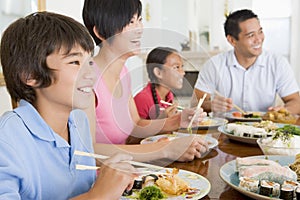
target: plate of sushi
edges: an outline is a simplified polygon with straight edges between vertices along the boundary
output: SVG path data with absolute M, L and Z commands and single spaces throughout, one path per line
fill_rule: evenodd
M 229 123 L 225 125 L 218 127 L 218 131 L 226 135 L 229 139 L 245 143 L 252 144 L 256 144 L 257 146 L 257 139 L 262 138 L 274 136 L 272 135 L 275 134 L 275 130 L 284 125 L 274 123 L 271 121 L 262 121 L 260 122 L 237 122 Z
M 282 156 L 272 155 L 270 156 L 254 156 L 250 157 L 238 158 L 227 163 L 223 165 L 220 169 L 220 176 L 229 186 L 245 195 L 254 199 L 293 199 L 298 195 L 300 200 L 300 191 L 299 182 L 296 182 L 298 178 L 296 172 L 289 167 L 294 164 L 295 156 Z
M 190 199 L 197 200 L 202 198 L 208 194 L 211 188 L 210 182 L 204 177 L 198 174 L 188 171 L 175 168 L 171 169 L 166 167 L 165 169 L 146 175 L 137 178 L 134 182 L 133 189 L 129 191 L 124 192 L 120 200 L 145 199 L 164 199 L 175 200 Z
M 231 122 L 237 121 L 250 122 L 257 122 L 262 121 L 262 115 L 265 113 L 259 112 L 249 112 L 243 113 L 236 111 L 232 112 L 229 112 L 225 113 L 225 118 L 227 119 Z

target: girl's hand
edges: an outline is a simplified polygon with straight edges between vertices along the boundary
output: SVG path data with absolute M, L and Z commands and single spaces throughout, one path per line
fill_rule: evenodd
M 201 108 L 197 110 L 194 108 L 187 108 L 182 111 L 181 116 L 180 127 L 185 128 L 187 128 L 189 124 L 191 119 L 192 119 L 194 114 L 196 114 L 195 120 L 193 122 L 192 126 L 194 127 L 198 125 L 200 121 L 202 121 L 205 116 L 206 118 L 207 114 L 205 111 L 204 113 L 202 108 Z

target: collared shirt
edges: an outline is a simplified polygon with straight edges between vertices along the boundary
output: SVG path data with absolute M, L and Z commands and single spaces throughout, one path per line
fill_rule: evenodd
M 148 83 L 148 85 L 134 97 L 135 102 L 137 107 L 138 112 L 141 118 L 148 119 L 155 119 L 156 117 L 156 109 L 152 93 L 151 87 L 151 83 Z M 160 103 L 161 98 L 156 89 L 156 94 L 158 102 L 159 107 L 161 108 L 165 108 L 169 107 L 168 105 Z M 166 96 L 166 97 L 165 101 L 171 103 L 173 102 L 174 96 L 172 92 L 170 91 Z
M 281 56 L 273 54 L 269 52 L 263 51 L 254 64 L 246 70 L 238 63 L 233 50 L 214 56 L 206 62 L 202 69 L 199 73 L 195 88 L 208 93 L 213 94 L 215 90 L 216 90 L 226 97 L 234 99 L 232 101 L 246 111 L 259 111 L 266 112 L 269 106 L 274 106 L 277 94 L 281 97 L 285 97 L 299 91 L 299 89 L 292 70 L 287 60 Z
M 10 199 L 14 200 L 21 199 L 43 199 L 41 200 L 53 199 L 64 200 L 88 191 L 95 180 L 96 172 L 93 170 L 80 171 L 75 169 L 76 164 L 89 165 L 95 166 L 95 162 L 94 158 L 73 155 L 75 149 L 88 152 L 93 152 L 91 139 L 88 122 L 84 112 L 77 110 L 73 110 L 70 115 L 68 123 L 70 134 L 70 144 L 51 129 L 42 118 L 33 106 L 22 99 L 19 107 L 12 111 L 6 112 L 0 119 L 0 194 L 0 199 Z

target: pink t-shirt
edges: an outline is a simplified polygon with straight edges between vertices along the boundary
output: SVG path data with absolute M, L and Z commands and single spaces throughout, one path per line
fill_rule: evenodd
M 107 86 L 103 80 L 101 72 L 99 74 L 98 79 L 94 87 L 95 94 L 97 99 L 96 112 L 96 143 L 117 144 L 125 144 L 126 140 L 131 133 L 134 127 L 134 123 L 131 116 L 128 103 L 131 95 L 131 82 L 130 75 L 125 65 L 121 72 L 120 77 L 122 88 L 122 96 L 119 98 L 115 98 L 109 90 Z M 96 65 L 97 69 L 99 72 L 99 69 Z
M 146 119 L 155 119 L 156 117 L 156 108 L 154 102 L 154 101 L 151 90 L 151 85 L 149 82 L 148 85 L 134 97 L 135 102 L 137 107 L 138 112 L 141 118 Z M 171 103 L 173 102 L 174 96 L 172 92 L 169 92 L 166 97 L 165 101 Z M 160 108 L 166 108 L 169 106 L 161 103 L 160 102 L 161 98 L 156 89 L 157 100 L 158 98 L 158 103 Z

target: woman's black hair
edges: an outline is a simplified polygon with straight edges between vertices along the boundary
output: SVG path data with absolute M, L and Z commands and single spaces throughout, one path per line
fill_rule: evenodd
M 95 41 L 96 45 L 100 45 L 102 41 L 95 34 L 93 29 L 95 27 L 98 33 L 102 38 L 106 40 L 119 33 L 122 32 L 123 28 L 130 23 L 131 19 L 136 13 L 138 17 L 141 16 L 142 9 L 142 5 L 140 1 L 141 0 L 85 0 L 82 15 L 84 23 L 87 28 Z

